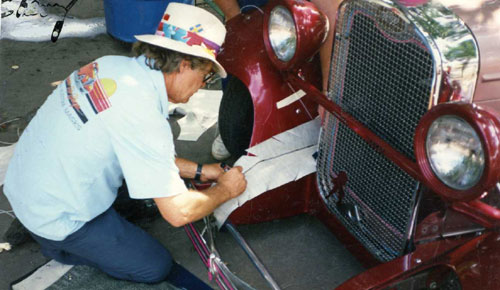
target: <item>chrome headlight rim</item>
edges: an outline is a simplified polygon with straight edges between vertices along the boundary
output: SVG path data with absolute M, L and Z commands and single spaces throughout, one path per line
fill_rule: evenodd
M 298 38 L 295 21 L 291 11 L 286 7 L 282 5 L 276 5 L 270 10 L 266 29 L 267 37 L 269 41 L 269 44 L 277 60 L 284 63 L 288 63 L 295 57 L 297 50 Z M 280 37 L 280 27 L 282 34 L 290 34 L 287 36 L 285 35 Z
M 497 115 L 482 108 L 474 104 L 459 102 L 451 102 L 437 105 L 427 112 L 420 121 L 416 129 L 414 143 L 416 161 L 420 171 L 420 181 L 427 187 L 440 196 L 449 201 L 468 201 L 476 199 L 493 186 L 500 180 L 500 120 Z M 462 119 L 470 125 L 475 131 L 481 142 L 484 154 L 484 169 L 477 183 L 473 186 L 467 189 L 458 190 L 448 186 L 439 179 L 435 174 L 427 157 L 426 140 L 431 125 L 435 120 L 444 115 L 456 116 Z

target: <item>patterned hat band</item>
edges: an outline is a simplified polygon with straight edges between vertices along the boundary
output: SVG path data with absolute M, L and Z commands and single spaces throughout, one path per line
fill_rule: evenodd
M 190 46 L 199 45 L 206 49 L 207 52 L 215 57 L 216 57 L 220 50 L 220 46 L 213 42 L 197 34 L 196 32 L 200 32 L 204 29 L 200 27 L 202 25 L 196 25 L 190 28 L 190 32 L 184 29 L 167 23 L 163 21 L 161 21 L 155 34 L 161 36 L 185 43 Z

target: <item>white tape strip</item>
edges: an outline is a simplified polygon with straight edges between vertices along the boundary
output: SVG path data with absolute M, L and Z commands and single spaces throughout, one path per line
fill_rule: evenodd
M 32 274 L 27 278 L 20 282 L 12 286 L 12 290 L 42 290 L 47 288 L 57 281 L 73 267 L 73 265 L 68 265 L 62 264 L 54 260 L 49 261 L 49 262 L 38 269 Z
M 284 107 L 289 105 L 305 96 L 307 94 L 302 90 L 300 90 L 276 103 L 277 108 L 280 109 Z

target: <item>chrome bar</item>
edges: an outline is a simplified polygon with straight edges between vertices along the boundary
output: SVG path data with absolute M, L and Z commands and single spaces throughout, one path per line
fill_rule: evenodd
M 263 277 L 269 284 L 272 288 L 277 290 L 281 289 L 265 267 L 264 265 L 259 259 L 241 235 L 236 229 L 233 224 L 227 221 L 224 225 L 248 256 L 254 265 Z

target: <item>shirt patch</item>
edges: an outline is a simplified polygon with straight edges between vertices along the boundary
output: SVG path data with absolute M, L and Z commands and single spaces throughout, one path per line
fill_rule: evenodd
M 84 93 L 88 101 L 94 112 L 97 114 L 104 111 L 108 109 L 111 105 L 108 99 L 113 95 L 116 90 L 117 86 L 115 81 L 111 79 L 98 79 L 98 65 L 95 61 L 81 68 L 77 73 L 77 80 L 80 82 L 81 86 L 82 93 Z
M 66 88 L 66 92 L 68 101 L 75 112 L 82 122 L 84 125 L 88 120 L 88 119 L 84 112 L 82 111 L 77 99 L 74 95 L 71 86 L 71 81 L 69 77 L 65 80 Z

